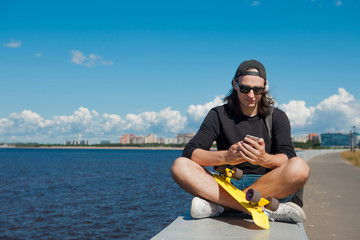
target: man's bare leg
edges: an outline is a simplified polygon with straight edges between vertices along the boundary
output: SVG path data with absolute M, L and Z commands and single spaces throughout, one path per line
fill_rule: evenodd
M 212 175 L 206 171 L 203 167 L 191 160 L 190 159 L 181 157 L 181 158 L 176 159 L 171 169 L 172 176 L 175 181 L 181 187 L 186 191 L 195 196 L 197 196 L 225 207 L 248 213 L 248 211 L 229 194 L 221 187 L 218 184 Z
M 245 194 L 251 188 L 255 189 L 261 193 L 264 198 L 270 196 L 279 199 L 283 198 L 295 193 L 304 186 L 308 178 L 310 173 L 310 169 L 306 161 L 298 157 L 295 157 L 290 159 L 284 164 L 278 168 L 275 169 L 264 175 L 260 178 L 253 184 L 246 189 L 244 189 Z
M 229 208 L 248 213 L 248 211 L 232 197 L 221 187 L 218 184 L 211 174 L 198 164 L 187 158 L 181 158 L 175 159 L 175 161 L 171 169 L 172 177 L 178 184 L 178 185 L 191 194 Z M 244 190 L 245 194 L 248 189 L 253 188 L 261 192 L 262 196 L 265 197 L 271 196 L 280 199 L 294 193 L 304 186 L 308 178 L 310 169 L 307 164 L 303 159 L 297 157 L 291 159 L 282 166 L 264 175 L 252 185 L 248 188 Z

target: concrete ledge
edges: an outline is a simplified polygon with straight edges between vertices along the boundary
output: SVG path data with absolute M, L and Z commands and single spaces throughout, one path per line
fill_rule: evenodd
M 296 224 L 274 222 L 270 222 L 270 230 L 264 230 L 256 226 L 247 215 L 237 212 L 224 213 L 216 218 L 208 218 L 195 220 L 191 217 L 189 212 L 178 217 L 178 218 L 162 231 L 152 238 L 153 240 L 166 239 L 182 240 L 185 239 L 204 239 L 208 240 L 221 238 L 228 239 L 290 239 L 295 240 L 299 239 L 304 240 L 308 239 L 306 232 L 302 223 Z M 343 151 L 347 149 L 336 149 L 334 150 L 309 150 L 298 152 L 298 156 L 307 161 L 316 156 L 327 153 Z
M 261 240 L 270 239 L 281 239 L 304 240 L 308 239 L 302 223 L 297 224 L 273 222 L 270 222 L 270 230 L 265 230 L 260 228 L 253 223 L 252 219 L 247 215 L 236 212 L 223 213 L 223 214 L 215 218 L 193 219 L 188 211 L 188 213 L 178 217 L 178 218 L 166 228 L 158 234 L 152 238 L 153 240 L 168 239 L 178 240 L 191 239 L 204 239 L 208 240 L 215 239 L 263 239 Z

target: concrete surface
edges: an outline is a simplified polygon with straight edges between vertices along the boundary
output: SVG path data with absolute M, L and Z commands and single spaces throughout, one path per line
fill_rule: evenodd
M 178 217 L 174 222 L 161 232 L 151 239 L 156 240 L 163 240 L 167 239 L 176 240 L 189 240 L 195 239 L 199 240 L 204 239 L 208 240 L 215 239 L 252 239 L 256 240 L 279 239 L 289 239 L 290 236 L 292 240 L 304 240 L 308 239 L 304 229 L 303 224 L 294 224 L 286 223 L 270 222 L 270 230 L 264 230 L 254 224 L 251 218 L 244 214 L 232 212 L 233 213 L 224 213 L 219 216 L 214 218 L 192 219 L 189 212 L 182 216 Z
M 360 169 L 351 165 L 342 159 L 339 152 L 335 152 L 317 156 L 311 159 L 309 163 L 311 170 L 310 177 L 305 187 L 304 194 L 304 210 L 307 216 L 307 220 L 304 225 L 308 238 L 317 240 L 328 239 L 360 239 L 360 210 L 359 206 L 360 198 Z

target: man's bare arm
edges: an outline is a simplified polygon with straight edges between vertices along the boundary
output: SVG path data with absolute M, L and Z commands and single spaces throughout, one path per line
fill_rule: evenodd
M 236 165 L 245 162 L 245 160 L 241 157 L 239 152 L 238 150 L 240 142 L 231 146 L 228 150 L 212 151 L 205 150 L 201 149 L 196 149 L 193 151 L 191 159 L 200 165 L 204 167 L 211 166 L 218 166 L 227 164 L 232 165 Z

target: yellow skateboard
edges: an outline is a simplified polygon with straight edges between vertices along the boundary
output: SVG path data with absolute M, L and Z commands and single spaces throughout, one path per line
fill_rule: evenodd
M 270 197 L 266 199 L 262 198 L 260 192 L 253 189 L 250 189 L 246 194 L 242 191 L 237 188 L 230 182 L 231 178 L 239 180 L 242 176 L 242 171 L 236 168 L 230 169 L 226 167 L 222 166 L 213 168 L 220 173 L 213 175 L 218 184 L 223 188 L 234 198 L 251 213 L 253 219 L 255 224 L 260 227 L 264 229 L 269 229 L 269 220 L 267 216 L 263 213 L 262 206 L 263 206 L 272 211 L 274 211 L 278 208 L 279 204 L 278 200 L 274 198 Z

